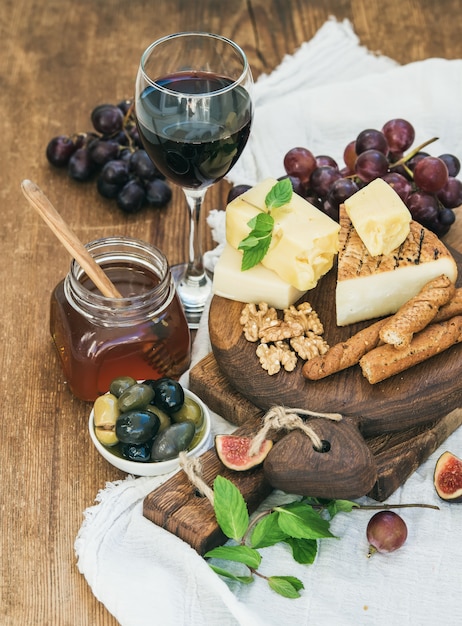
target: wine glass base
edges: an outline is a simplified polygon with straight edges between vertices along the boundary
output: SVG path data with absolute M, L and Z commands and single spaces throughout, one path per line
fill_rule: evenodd
M 202 314 L 212 292 L 212 276 L 206 271 L 204 276 L 197 280 L 191 278 L 184 280 L 188 264 L 184 263 L 171 266 L 171 271 L 177 291 L 183 306 L 188 324 L 190 329 L 198 329 Z

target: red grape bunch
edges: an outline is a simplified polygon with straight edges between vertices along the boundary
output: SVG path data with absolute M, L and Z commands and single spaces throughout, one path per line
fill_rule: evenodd
M 304 147 L 294 147 L 285 154 L 283 161 L 286 177 L 290 178 L 294 191 L 338 221 L 339 206 L 358 190 L 376 178 L 382 178 L 391 185 L 409 209 L 413 219 L 441 237 L 447 233 L 455 220 L 453 209 L 462 204 L 462 182 L 457 178 L 461 165 L 459 159 L 451 154 L 441 154 L 437 158 L 422 149 L 437 139 L 432 139 L 417 147 L 410 150 L 415 138 L 415 130 L 407 120 L 396 118 L 385 123 L 381 130 L 365 129 L 345 147 L 343 155 L 344 166 L 339 165 L 332 157 L 325 155 L 314 156 L 310 150 Z M 240 185 L 229 191 L 231 199 L 245 190 L 246 186 Z
M 172 195 L 171 189 L 164 177 L 154 165 L 141 144 L 137 128 L 132 100 L 124 100 L 116 105 L 112 104 L 97 105 L 91 112 L 92 131 L 73 135 L 60 135 L 51 139 L 46 148 L 46 157 L 53 166 L 62 168 L 66 167 L 69 175 L 73 180 L 83 182 L 96 179 L 97 190 L 103 197 L 116 200 L 118 206 L 124 213 L 136 213 L 146 206 L 161 208 L 167 205 Z

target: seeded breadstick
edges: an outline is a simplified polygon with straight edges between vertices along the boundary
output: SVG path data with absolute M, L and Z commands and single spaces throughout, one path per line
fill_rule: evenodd
M 442 275 L 429 282 L 420 290 L 418 294 L 407 301 L 387 322 L 380 330 L 380 336 L 381 340 L 399 349 L 408 347 L 414 334 L 425 328 L 435 317 L 440 307 L 447 303 L 455 293 L 455 286 L 446 275 Z
M 460 287 L 455 290 L 453 297 L 444 305 L 438 310 L 437 314 L 433 320 L 434 322 L 438 322 L 447 320 L 453 317 L 458 315 L 462 315 L 462 288 Z
M 360 331 L 344 342 L 341 342 L 331 347 L 325 355 L 315 357 L 305 362 L 302 371 L 305 378 L 312 380 L 318 380 L 357 364 L 362 356 L 377 346 L 380 340 L 379 336 L 379 332 L 387 319 L 380 320 Z
M 457 316 L 445 321 L 431 324 L 414 336 L 409 346 L 397 351 L 394 346 L 387 344 L 382 345 L 364 355 L 359 362 L 363 374 L 371 384 L 375 384 L 426 360 L 447 349 L 453 345 L 462 341 L 462 316 Z

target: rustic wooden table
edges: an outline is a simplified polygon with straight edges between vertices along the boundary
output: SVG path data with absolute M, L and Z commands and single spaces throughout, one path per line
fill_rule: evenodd
M 2 334 L 0 370 L 2 383 L 2 434 L 0 438 L 1 514 L 1 626 L 38 625 L 109 626 L 117 622 L 95 598 L 76 567 L 73 544 L 83 518 L 82 514 L 106 482 L 125 477 L 98 456 L 89 441 L 86 428 L 89 405 L 74 399 L 68 390 L 51 345 L 48 327 L 49 292 L 67 271 L 70 258 L 20 194 L 20 181 L 28 177 L 41 186 L 83 241 L 111 234 L 134 236 L 156 242 L 174 264 L 187 256 L 186 207 L 177 189 L 167 211 L 147 211 L 128 218 L 113 203 L 98 196 L 94 184 L 78 184 L 46 164 L 45 147 L 53 135 L 90 129 L 90 110 L 98 104 L 131 97 L 140 54 L 151 41 L 170 32 L 191 29 L 219 32 L 240 43 L 248 54 L 255 78 L 270 71 L 314 34 L 330 16 L 351 20 L 362 44 L 404 64 L 429 57 L 462 58 L 459 0 L 392 0 L 387 3 L 364 0 L 230 0 L 156 0 L 108 0 L 104 2 L 59 0 L 3 0 L 0 21 L 2 52 L 0 59 L 1 160 L 2 252 L 4 260 L 1 268 Z M 205 207 L 223 207 L 228 188 L 225 181 L 209 192 Z M 212 246 L 210 235 L 204 227 L 205 246 Z

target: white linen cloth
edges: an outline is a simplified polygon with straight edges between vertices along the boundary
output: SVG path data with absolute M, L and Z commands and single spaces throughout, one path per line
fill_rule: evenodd
M 462 625 L 461 589 L 462 555 L 462 505 L 443 503 L 436 497 L 432 478 L 436 460 L 445 449 L 462 457 L 462 429 L 457 430 L 388 500 L 394 503 L 417 502 L 440 505 L 440 511 L 417 508 L 402 509 L 400 513 L 408 525 L 409 535 L 404 547 L 392 554 L 367 557 L 366 525 L 373 512 L 359 511 L 335 516 L 331 529 L 340 539 L 321 540 L 316 561 L 312 566 L 297 565 L 284 545 L 262 549 L 261 571 L 267 575 L 293 575 L 301 579 L 305 586 L 300 599 L 286 599 L 271 591 L 264 580 L 258 578 L 250 585 L 225 583 L 189 545 L 142 517 L 142 499 L 168 477 L 127 479 L 106 485 L 97 496 L 95 505 L 85 511 L 84 521 L 75 542 L 77 565 L 95 595 L 123 626 L 157 625 L 162 626 L 278 626 L 287 622 L 296 626 L 323 624 L 329 626 L 394 625 L 407 626 Z M 415 125 L 418 142 L 437 135 L 441 139 L 429 150 L 435 155 L 447 152 L 462 155 L 462 60 L 433 59 L 401 66 L 360 46 L 349 22 L 328 21 L 310 42 L 305 43 L 293 56 L 288 56 L 272 74 L 260 77 L 255 86 L 256 113 L 250 143 L 229 177 L 232 182 L 253 184 L 265 176 L 281 176 L 283 154 L 292 147 L 303 144 L 317 154 L 328 154 L 342 162 L 343 147 L 366 127 L 380 128 L 391 117 L 405 117 Z M 194 345 L 193 364 L 207 354 L 210 348 L 205 314 Z M 217 243 L 222 244 L 224 236 L 223 211 L 212 211 L 208 220 Z M 213 413 L 213 432 L 231 432 L 235 427 Z M 291 498 L 277 490 L 263 503 L 262 509 Z M 211 268 L 221 250 L 220 245 L 206 258 Z M 188 384 L 187 373 L 181 381 Z

